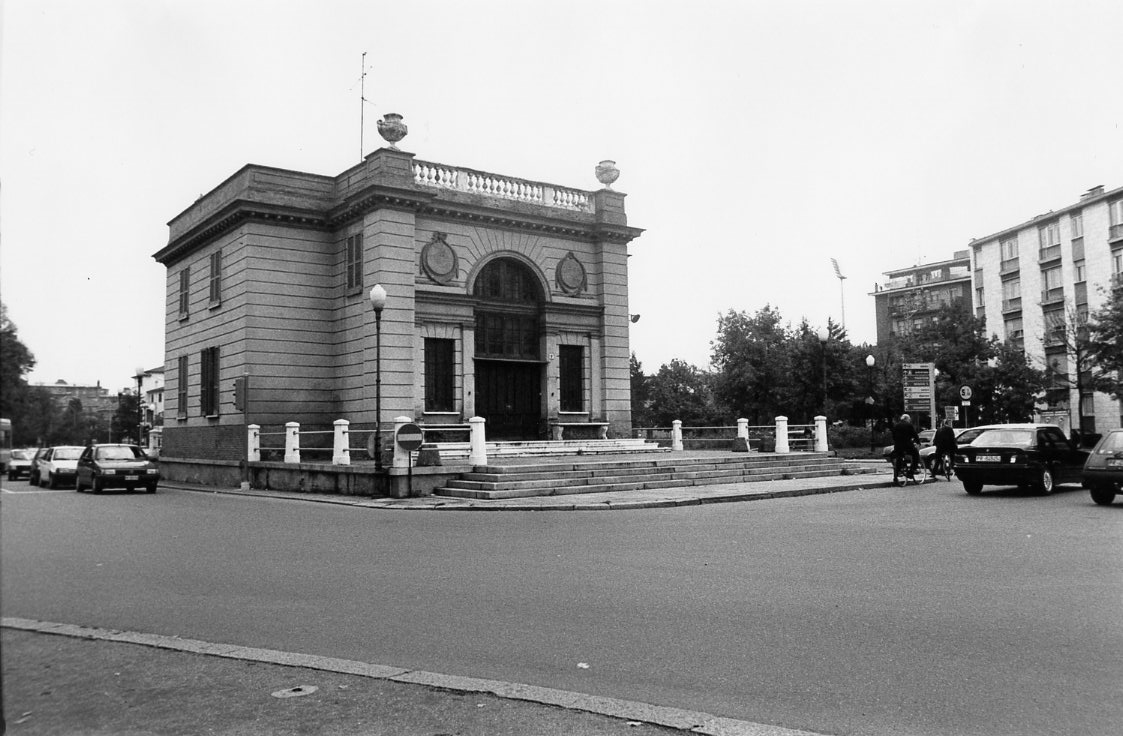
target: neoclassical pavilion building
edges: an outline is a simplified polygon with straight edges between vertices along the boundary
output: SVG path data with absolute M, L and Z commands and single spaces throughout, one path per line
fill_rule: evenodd
M 381 318 L 381 424 L 388 429 L 394 417 L 407 416 L 422 424 L 461 423 L 474 416 L 485 417 L 488 439 L 546 438 L 552 423 L 606 423 L 612 436 L 625 436 L 630 428 L 627 244 L 643 231 L 627 225 L 623 195 L 609 188 L 617 173 L 609 161 L 596 169 L 604 188 L 590 192 L 418 160 L 391 144 L 335 177 L 247 164 L 169 222 L 169 242 L 153 257 L 167 267 L 164 457 L 234 460 L 241 456 L 245 421 L 269 427 L 296 420 L 305 429 L 327 429 L 335 419 L 349 419 L 355 429 L 375 423 L 375 317 L 367 294 L 376 283 L 384 286 L 388 297 Z M 245 415 L 235 407 L 235 378 L 249 376 L 249 401 Z

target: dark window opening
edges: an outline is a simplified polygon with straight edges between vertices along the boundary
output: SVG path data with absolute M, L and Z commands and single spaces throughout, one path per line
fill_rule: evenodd
M 455 384 L 455 341 L 451 339 L 426 338 L 424 344 L 425 366 L 425 410 L 435 412 L 450 412 L 455 410 L 454 388 Z
M 201 353 L 200 396 L 201 413 L 205 416 L 215 416 L 219 414 L 219 349 L 214 347 L 204 349 Z
M 584 374 L 583 347 L 564 345 L 559 347 L 560 393 L 560 410 L 568 412 L 580 412 L 584 410 L 583 396 Z
M 178 356 L 177 385 L 177 417 L 182 418 L 187 418 L 188 386 L 188 356 Z

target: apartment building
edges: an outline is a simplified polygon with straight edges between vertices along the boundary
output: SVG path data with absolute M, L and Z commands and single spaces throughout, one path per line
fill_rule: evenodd
M 953 259 L 884 272 L 889 280 L 875 286 L 874 296 L 877 340 L 881 342 L 891 337 L 907 334 L 935 317 L 940 308 L 948 305 L 969 304 L 971 297 L 971 275 L 969 251 L 954 252 Z
M 1097 432 L 1120 426 L 1123 409 L 1118 401 L 1087 388 L 1087 374 L 1076 376 L 1075 357 L 1064 334 L 1102 306 L 1112 289 L 1123 288 L 1123 187 L 1107 191 L 1100 185 L 1085 192 L 1075 203 L 970 242 L 972 301 L 976 316 L 985 319 L 987 332 L 1021 346 L 1036 367 L 1049 369 L 1054 374 L 1054 386 L 1045 397 L 1047 404 L 1041 419 L 1059 423 L 1066 430 L 1080 426 L 1084 431 Z

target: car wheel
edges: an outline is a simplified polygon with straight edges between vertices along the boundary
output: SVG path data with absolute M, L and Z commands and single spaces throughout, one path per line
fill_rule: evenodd
M 1099 486 L 1090 489 L 1091 498 L 1097 505 L 1112 505 L 1116 493 L 1111 486 Z
M 1045 468 L 1041 472 L 1037 485 L 1037 489 L 1044 494 L 1051 494 L 1055 489 L 1053 475 L 1049 469 Z
M 973 481 L 963 481 L 964 490 L 971 495 L 977 495 L 981 493 L 984 484 Z
M 155 493 L 157 489 L 157 485 L 155 484 L 151 484 L 153 485 L 148 485 L 146 488 L 146 492 L 152 494 L 150 493 Z
M 53 473 L 49 473 L 48 478 L 47 487 L 50 489 L 58 489 L 58 481 Z
M 82 492 L 84 487 L 81 482 L 80 475 L 75 477 L 75 488 L 76 492 Z
M 8 475 L 8 480 L 10 481 L 14 481 L 17 479 L 17 475 L 15 473 L 9 472 Z
M 102 492 L 103 485 L 100 479 L 95 477 L 91 482 L 91 489 L 93 493 L 98 494 Z

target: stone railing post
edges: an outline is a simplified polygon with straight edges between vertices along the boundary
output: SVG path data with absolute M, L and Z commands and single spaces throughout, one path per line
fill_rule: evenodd
M 682 422 L 681 420 L 673 420 L 672 425 L 672 451 L 683 451 Z
M 299 430 L 301 425 L 297 422 L 286 422 L 285 450 L 284 463 L 301 463 Z
M 486 419 L 477 416 L 469 418 L 470 432 L 470 449 L 469 464 L 476 466 L 482 466 L 487 464 L 486 438 L 485 431 Z
M 247 429 L 248 433 L 247 440 L 247 460 L 251 462 L 256 462 L 260 461 L 260 425 L 254 424 L 250 424 Z
M 748 418 L 741 418 L 737 420 L 737 438 L 747 440 L 749 436 L 748 431 Z
M 397 432 L 405 425 L 413 422 L 412 417 L 402 416 L 394 417 L 394 428 L 391 440 L 393 447 L 393 452 L 392 467 L 399 468 L 408 468 L 410 465 L 410 453 L 400 448 L 396 440 Z
M 828 452 L 826 416 L 819 415 L 814 417 L 816 429 L 815 432 L 815 452 Z
M 790 453 L 788 435 L 788 418 L 785 416 L 779 416 L 775 417 L 776 427 L 775 453 Z
M 349 444 L 349 421 L 344 419 L 334 421 L 333 426 L 334 430 L 332 464 L 335 465 L 350 465 Z

